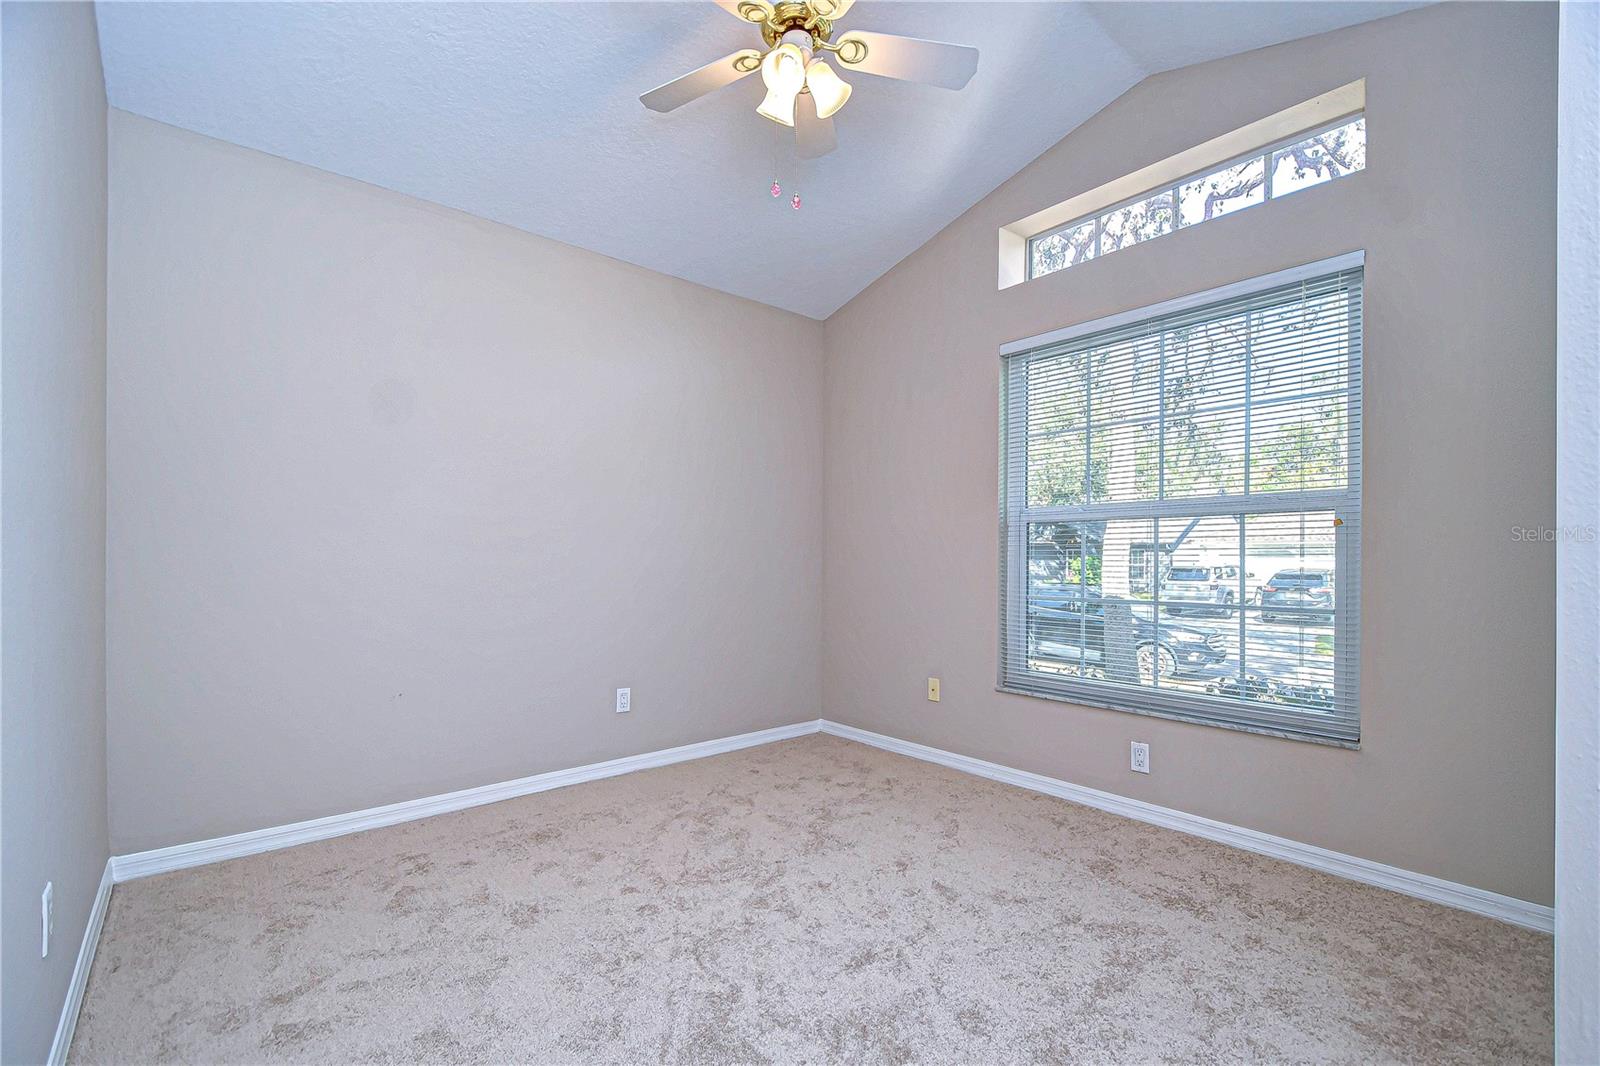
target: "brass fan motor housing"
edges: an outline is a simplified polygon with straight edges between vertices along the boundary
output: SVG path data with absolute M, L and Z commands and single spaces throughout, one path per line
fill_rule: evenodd
M 769 48 L 775 47 L 786 33 L 797 29 L 809 33 L 816 47 L 831 39 L 832 23 L 817 12 L 808 0 L 786 0 L 771 6 L 749 0 L 739 6 L 739 14 L 748 21 L 759 24 L 763 38 Z

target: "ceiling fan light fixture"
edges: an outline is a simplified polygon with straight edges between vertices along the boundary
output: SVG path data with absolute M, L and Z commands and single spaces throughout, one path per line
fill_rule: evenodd
M 807 76 L 806 56 L 796 44 L 784 42 L 771 49 L 763 59 L 761 65 L 762 78 L 767 90 L 766 96 L 756 111 L 760 115 L 785 126 L 793 127 L 796 97 L 805 85 Z
M 817 116 L 822 119 L 829 118 L 842 108 L 852 93 L 852 86 L 842 80 L 823 59 L 813 59 L 806 69 L 806 87 L 815 100 Z
M 760 116 L 794 131 L 794 143 L 800 159 L 820 158 L 837 148 L 833 117 L 853 95 L 853 87 L 839 76 L 840 68 L 886 78 L 963 90 L 977 71 L 978 49 L 967 46 L 856 29 L 837 35 L 837 21 L 852 11 L 856 0 L 715 0 L 718 5 L 758 32 L 765 49 L 746 48 L 714 61 L 640 95 L 641 103 L 655 112 L 670 112 L 760 70 L 766 93 L 756 111 Z

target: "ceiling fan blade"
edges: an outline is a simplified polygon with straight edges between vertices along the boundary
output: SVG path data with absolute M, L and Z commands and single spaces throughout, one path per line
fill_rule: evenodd
M 659 112 L 667 112 L 736 81 L 759 69 L 761 53 L 754 49 L 744 49 L 717 60 L 641 95 L 640 100 L 646 107 Z
M 979 53 L 974 47 L 865 31 L 849 31 L 837 40 L 837 57 L 847 70 L 856 70 L 880 76 L 930 84 L 953 90 L 964 88 L 976 71 Z
M 744 21 L 752 23 L 762 23 L 773 14 L 773 7 L 765 0 L 714 0 L 720 7 Z
M 815 100 L 811 93 L 805 92 L 797 95 L 795 107 L 795 124 L 798 152 L 802 158 L 815 158 L 831 153 L 838 146 L 832 118 L 818 118 Z
M 856 1 L 854 0 L 811 0 L 811 8 L 816 14 L 833 22 L 843 18 Z

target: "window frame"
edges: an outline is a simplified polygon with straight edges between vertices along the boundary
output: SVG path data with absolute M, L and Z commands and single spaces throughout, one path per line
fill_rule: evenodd
M 1275 197 L 1273 186 L 1273 157 L 1283 149 L 1366 118 L 1364 108 L 1205 167 L 1123 199 L 1029 237 L 1024 248 L 1024 282 L 1046 277 L 1120 251 L 1189 229 L 1206 222 L 1240 213 L 1252 206 L 1264 206 L 1274 200 L 1303 190 L 1295 189 Z M 1213 218 L 1185 224 L 1182 220 L 1181 187 L 1191 182 L 1257 159 L 1264 160 L 1262 203 L 1246 205 Z M 1138 242 L 1108 251 L 1101 249 L 1105 217 L 1132 205 L 1141 203 L 1164 192 L 1172 198 L 1172 226 L 1167 231 Z M 1090 256 L 1077 263 L 1041 273 L 1036 272 L 1034 250 L 1037 243 L 1086 224 L 1094 224 L 1094 251 Z M 1339 177 L 1346 177 L 1365 172 L 1365 164 L 1362 169 Z
M 1364 252 L 1358 251 L 1002 345 L 1000 390 L 1000 606 L 997 687 L 999 691 L 1347 748 L 1360 748 L 1360 568 L 1363 326 L 1365 311 Z M 1131 325 L 1225 304 L 1298 282 L 1312 281 L 1346 273 L 1353 275 L 1345 388 L 1347 472 L 1344 487 L 1256 494 L 1242 494 L 1030 507 L 1027 502 L 1027 368 L 1037 359 L 1058 357 L 1060 344 Z M 1334 528 L 1334 702 L 1351 715 L 1329 723 L 1290 707 L 1156 687 L 1129 689 L 1111 682 L 1044 674 L 1027 669 L 1028 529 L 1034 522 L 1091 522 L 1121 519 L 1185 518 L 1299 513 L 1330 510 L 1340 521 Z M 1159 580 L 1153 610 L 1160 612 Z M 1241 628 L 1246 614 L 1240 602 Z M 1021 478 L 1007 476 L 1020 469 Z

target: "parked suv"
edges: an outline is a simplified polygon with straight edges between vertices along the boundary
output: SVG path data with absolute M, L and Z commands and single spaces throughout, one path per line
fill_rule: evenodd
M 1232 605 L 1237 600 L 1239 571 L 1238 566 L 1176 566 L 1169 570 L 1162 583 L 1162 606 L 1172 614 L 1215 612 L 1213 605 L 1222 606 Z
M 1313 622 L 1331 622 L 1334 615 L 1334 589 L 1332 572 L 1324 569 L 1295 569 L 1278 571 L 1261 590 L 1262 621 L 1285 620 L 1302 624 Z M 1297 609 L 1289 612 L 1273 612 L 1273 607 Z
M 1105 657 L 1104 606 L 1097 589 L 1090 589 L 1087 609 L 1076 587 L 1031 590 L 1028 602 L 1028 653 L 1030 658 L 1077 664 L 1080 648 L 1086 665 L 1102 665 Z M 1193 676 L 1227 659 L 1228 653 L 1222 633 L 1189 626 L 1167 624 L 1160 627 L 1159 637 L 1148 607 L 1133 606 L 1135 653 L 1142 684 L 1150 684 L 1158 667 L 1162 676 L 1178 677 Z

